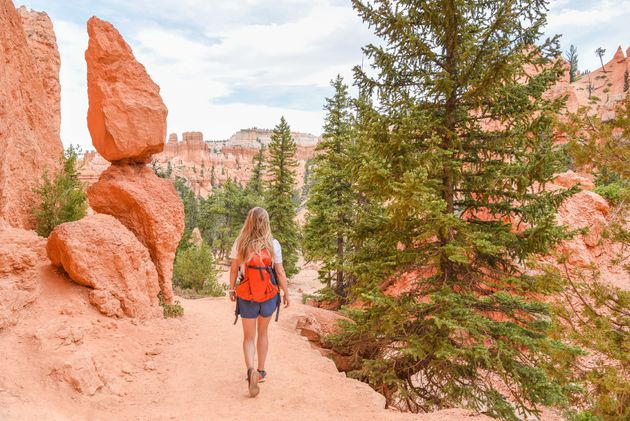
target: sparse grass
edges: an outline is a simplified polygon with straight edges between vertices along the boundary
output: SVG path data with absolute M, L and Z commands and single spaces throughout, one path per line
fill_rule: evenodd
M 180 301 L 175 301 L 174 304 L 169 304 L 165 302 L 161 293 L 158 296 L 160 306 L 163 308 L 163 314 L 165 318 L 181 317 L 184 313 L 184 309 L 179 302 Z

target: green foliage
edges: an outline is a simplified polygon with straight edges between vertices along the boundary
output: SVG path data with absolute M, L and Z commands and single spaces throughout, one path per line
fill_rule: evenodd
M 557 37 L 540 42 L 545 18 L 545 5 L 535 0 L 485 2 L 437 0 L 353 2 L 354 7 L 383 43 L 363 48 L 373 68 L 368 72 L 357 66 L 354 75 L 361 94 L 357 101 L 356 140 L 352 178 L 357 190 L 359 204 L 350 235 L 354 248 L 348 258 L 351 272 L 357 278 L 351 292 L 365 305 L 349 315 L 356 321 L 335 338 L 336 351 L 352 356 L 357 365 L 349 374 L 367 382 L 385 395 L 390 404 L 416 411 L 463 405 L 503 419 L 517 420 L 517 415 L 537 414 L 539 405 L 563 405 L 575 391 L 568 368 L 580 351 L 550 337 L 554 320 L 548 306 L 534 298 L 549 293 L 548 279 L 528 274 L 527 259 L 546 252 L 569 234 L 555 223 L 555 214 L 562 201 L 576 190 L 549 192 L 534 188 L 549 182 L 561 166 L 561 153 L 553 146 L 555 118 L 564 101 L 542 96 L 562 75 Z M 405 274 L 410 291 L 394 298 L 379 291 L 383 282 Z M 533 65 L 541 71 L 532 76 L 524 70 Z M 498 390 L 509 390 L 510 398 Z
M 582 395 L 574 403 L 579 406 L 589 408 L 582 416 L 592 416 L 584 419 L 600 419 L 610 421 L 620 421 L 630 419 L 630 293 L 602 282 L 596 272 L 581 271 L 576 274 L 565 265 L 563 271 L 560 275 L 567 284 L 560 301 L 556 304 L 555 313 L 561 322 L 557 324 L 559 337 L 580 345 L 590 351 L 592 363 L 579 365 L 575 368 L 577 377 L 581 379 L 589 393 Z
M 605 185 L 597 186 L 593 191 L 608 200 L 611 204 L 615 205 L 619 203 L 624 195 L 628 195 L 627 191 L 629 188 L 623 181 L 618 181 Z
M 626 69 L 624 72 L 624 84 L 623 91 L 627 93 L 630 88 L 630 82 L 629 71 Z
M 153 171 L 158 177 L 163 178 L 167 178 L 165 179 L 171 178 L 173 170 L 172 165 L 170 161 L 167 163 L 167 169 L 163 170 L 160 164 L 157 160 L 153 160 L 150 164 L 150 166 Z
M 570 45 L 569 51 L 565 52 L 565 57 L 569 64 L 569 69 L 570 81 L 571 83 L 577 80 L 578 68 L 578 58 L 577 49 L 574 45 Z
M 174 265 L 173 274 L 173 284 L 184 289 L 192 289 L 199 293 L 203 291 L 206 295 L 213 296 L 223 296 L 225 293 L 225 287 L 217 282 L 217 271 L 211 248 L 205 244 L 199 246 L 193 245 L 177 253 Z
M 330 288 L 334 278 L 336 295 L 343 299 L 349 291 L 349 277 L 344 268 L 346 264 L 345 257 L 348 246 L 348 235 L 352 228 L 353 209 L 357 204 L 356 194 L 352 186 L 352 128 L 351 99 L 342 78 L 338 76 L 331 84 L 335 90 L 334 97 L 326 99 L 325 109 L 327 113 L 324 125 L 323 139 L 316 147 L 317 154 L 313 159 L 313 167 L 308 199 L 306 205 L 308 211 L 304 231 L 304 243 L 305 257 L 310 260 L 321 261 L 320 280 Z
M 158 296 L 160 306 L 163 308 L 163 316 L 166 318 L 182 317 L 184 313 L 184 309 L 179 302 L 180 301 L 175 301 L 172 305 L 165 302 L 161 293 Z
M 173 182 L 175 188 L 184 206 L 184 220 L 185 222 L 184 231 L 177 250 L 188 248 L 190 244 L 189 240 L 193 229 L 198 226 L 199 222 L 200 205 L 198 196 L 190 189 L 186 183 L 186 179 L 178 176 Z
M 582 396 L 575 404 L 587 410 L 580 416 L 590 419 L 617 421 L 630 419 L 630 293 L 611 286 L 595 269 L 591 271 L 577 270 L 564 264 L 562 273 L 557 274 L 567 285 L 563 292 L 563 300 L 558 303 L 556 313 L 560 319 L 558 336 L 578 344 L 591 352 L 594 363 L 577 366 L 578 375 L 582 378 L 589 393 Z M 597 117 L 589 116 L 586 109 L 571 117 L 566 126 L 569 150 L 579 168 L 595 168 L 597 192 L 608 199 L 614 207 L 607 222 L 606 241 L 616 243 L 610 264 L 630 273 L 630 188 L 630 143 L 624 140 L 630 137 L 630 102 L 627 97 L 624 105 L 618 106 L 615 111 L 615 119 L 604 123 Z
M 77 169 L 77 161 L 80 151 L 79 147 L 70 146 L 61 156 L 62 168 L 51 177 L 47 171 L 44 172 L 40 185 L 32 190 L 39 196 L 39 204 L 32 210 L 36 221 L 36 231 L 40 236 L 48 237 L 54 228 L 61 223 L 78 220 L 84 217 L 87 212 L 87 204 L 84 184 L 80 181 Z
M 259 194 L 254 192 L 251 182 L 247 188 L 243 188 L 229 178 L 220 188 L 216 188 L 206 199 L 202 201 L 198 225 L 205 240 L 215 251 L 219 258 L 225 258 L 229 253 L 233 244 L 236 239 L 245 220 L 248 212 L 251 208 L 262 205 L 263 197 Z
M 264 164 L 265 146 L 261 143 L 260 149 L 253 159 L 253 167 L 252 174 L 249 180 L 248 179 L 247 187 L 250 192 L 262 196 L 264 191 L 263 179 L 264 169 Z
M 290 128 L 283 116 L 280 123 L 274 128 L 269 146 L 269 158 L 266 170 L 267 181 L 265 192 L 265 207 L 269 214 L 273 236 L 280 242 L 283 252 L 283 265 L 286 273 L 289 278 L 298 272 L 297 266 L 299 241 L 299 231 L 295 221 L 296 215 L 296 206 L 294 199 L 296 158 L 297 144 L 291 136 Z

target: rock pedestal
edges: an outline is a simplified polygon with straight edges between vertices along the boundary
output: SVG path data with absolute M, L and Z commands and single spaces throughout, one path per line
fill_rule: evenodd
M 88 190 L 88 197 L 91 208 L 96 212 L 112 215 L 136 235 L 140 242 L 147 247 L 156 266 L 164 299 L 170 303 L 172 299 L 172 272 L 175 253 L 184 229 L 184 212 L 183 205 L 170 180 L 159 178 L 146 165 L 111 165 Z

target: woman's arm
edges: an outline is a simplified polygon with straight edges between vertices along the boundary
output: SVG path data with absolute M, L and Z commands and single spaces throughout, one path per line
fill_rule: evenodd
M 237 259 L 232 259 L 231 262 L 229 282 L 230 282 L 230 286 L 228 292 L 229 297 L 231 301 L 236 301 L 235 290 L 236 279 L 238 272 L 238 270 L 240 265 L 240 261 Z
M 277 262 L 274 266 L 278 280 L 279 285 L 283 292 L 283 299 L 284 307 L 288 307 L 290 304 L 290 300 L 288 288 L 288 284 L 285 272 L 282 264 Z

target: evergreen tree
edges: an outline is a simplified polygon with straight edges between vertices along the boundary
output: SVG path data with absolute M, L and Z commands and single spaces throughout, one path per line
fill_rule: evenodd
M 288 278 L 298 272 L 297 262 L 298 258 L 299 234 L 297 225 L 295 221 L 296 213 L 296 204 L 294 203 L 295 171 L 297 164 L 296 157 L 297 145 L 291 134 L 290 128 L 283 116 L 280 122 L 273 130 L 269 147 L 269 158 L 266 172 L 268 180 L 265 192 L 265 207 L 269 214 L 272 232 L 275 238 L 280 242 L 283 252 L 283 265 Z
M 87 214 L 87 203 L 84 183 L 80 182 L 77 167 L 77 162 L 80 149 L 71 145 L 61 156 L 62 168 L 50 178 L 49 173 L 45 171 L 40 185 L 32 190 L 39 196 L 39 204 L 32 210 L 36 221 L 36 231 L 40 236 L 48 237 L 54 228 L 61 223 L 79 220 Z
M 603 62 L 603 55 L 604 55 L 606 51 L 607 50 L 601 47 L 598 47 L 595 51 L 595 53 L 598 57 L 600 60 L 601 65 L 604 72 L 605 74 L 606 70 Z
M 264 171 L 264 161 L 265 145 L 261 142 L 260 148 L 258 152 L 253 159 L 253 168 L 252 175 L 249 180 L 247 186 L 250 191 L 255 194 L 262 195 L 263 193 L 263 179 L 262 179 Z
M 360 210 L 354 234 L 360 249 L 352 255 L 352 271 L 358 282 L 352 289 L 364 306 L 349 313 L 356 323 L 345 323 L 344 332 L 333 337 L 336 351 L 351 356 L 356 365 L 348 374 L 368 382 L 384 394 L 390 403 L 415 411 L 451 406 L 466 406 L 500 418 L 516 420 L 516 414 L 537 413 L 538 405 L 562 404 L 570 390 L 567 366 L 578 351 L 548 337 L 553 325 L 549 306 L 535 299 L 550 290 L 543 277 L 527 270 L 528 257 L 545 253 L 568 233 L 555 223 L 555 212 L 563 200 L 575 190 L 549 192 L 541 189 L 561 166 L 560 153 L 553 149 L 553 121 L 564 100 L 544 98 L 543 94 L 563 74 L 557 36 L 538 44 L 545 21 L 545 4 L 537 0 L 489 1 L 419 0 L 352 2 L 355 8 L 385 45 L 368 45 L 363 51 L 373 64 L 370 73 L 355 67 L 355 76 L 361 93 L 372 100 L 359 103 L 362 125 L 357 134 L 358 153 L 354 178 L 366 210 Z M 405 289 L 394 295 L 384 295 L 381 287 L 402 278 Z M 498 390 L 509 390 L 510 399 Z
M 577 78 L 578 70 L 578 59 L 577 48 L 572 44 L 569 49 L 565 54 L 565 58 L 568 60 L 569 65 L 570 83 L 574 82 Z
M 627 68 L 624 72 L 624 84 L 623 91 L 627 93 L 630 87 L 630 77 L 628 69 Z
M 202 203 L 199 220 L 199 226 L 205 239 L 212 247 L 219 258 L 225 258 L 229 253 L 234 242 L 240 231 L 249 210 L 256 206 L 261 206 L 263 198 L 240 186 L 229 178 L 221 187 L 214 190 Z
M 327 112 L 324 125 L 323 139 L 316 147 L 317 152 L 313 160 L 313 168 L 312 181 L 306 206 L 308 211 L 304 232 L 304 249 L 307 258 L 321 261 L 320 280 L 330 288 L 332 279 L 335 281 L 334 290 L 338 297 L 345 298 L 348 285 L 344 268 L 348 233 L 351 228 L 352 212 L 355 201 L 350 163 L 349 146 L 352 139 L 351 128 L 351 99 L 342 78 L 338 76 L 331 84 L 336 92 L 332 98 L 327 98 L 324 108 Z
M 185 225 L 183 234 L 179 244 L 178 249 L 186 249 L 189 245 L 189 240 L 193 229 L 198 226 L 199 212 L 199 199 L 195 193 L 188 186 L 184 178 L 177 176 L 173 183 L 176 190 L 184 206 Z

